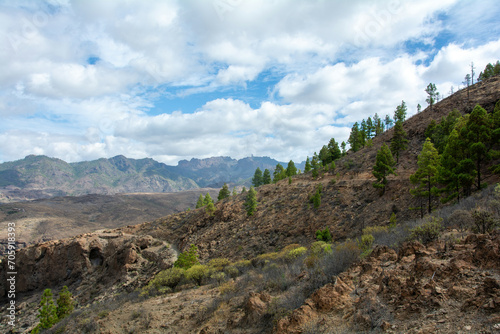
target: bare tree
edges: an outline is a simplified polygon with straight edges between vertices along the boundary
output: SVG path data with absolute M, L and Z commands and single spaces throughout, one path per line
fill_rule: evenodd
M 474 64 L 472 61 L 470 65 L 471 67 L 471 76 L 472 86 L 474 83 L 474 77 L 475 73 L 474 68 L 475 70 Z

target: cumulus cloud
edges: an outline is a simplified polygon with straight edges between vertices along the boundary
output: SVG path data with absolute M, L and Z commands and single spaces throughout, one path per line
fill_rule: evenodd
M 473 5 L 455 0 L 434 1 L 384 0 L 370 3 L 364 0 L 342 1 L 277 0 L 149 1 L 52 1 L 3 2 L 0 6 L 0 113 L 0 161 L 13 160 L 32 153 L 54 156 L 70 161 L 86 160 L 122 154 L 134 158 L 152 157 L 171 164 L 193 157 L 267 155 L 286 161 L 291 158 L 298 161 L 318 150 L 333 136 L 339 142 L 347 139 L 352 123 L 377 113 L 381 116 L 392 114 L 396 106 L 405 100 L 412 114 L 418 102 L 425 107 L 425 86 L 432 80 L 442 92 L 461 83 L 471 61 L 475 62 L 477 75 L 488 62 L 496 60 L 500 50 L 500 33 L 496 27 L 494 3 Z M 488 30 L 463 26 L 461 22 L 474 22 Z M 449 39 L 443 44 L 443 33 Z M 407 45 L 419 45 L 411 50 Z

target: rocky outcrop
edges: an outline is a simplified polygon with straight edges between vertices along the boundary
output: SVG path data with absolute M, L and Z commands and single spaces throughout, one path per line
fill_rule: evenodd
M 148 235 L 138 236 L 124 234 L 119 231 L 108 232 L 103 231 L 96 233 L 85 234 L 74 238 L 47 242 L 28 247 L 17 252 L 15 261 L 17 273 L 16 292 L 21 293 L 64 285 L 70 286 L 74 285 L 80 299 L 85 300 L 98 288 L 111 287 L 115 284 L 117 289 L 126 289 L 130 290 L 144 283 L 154 272 L 171 266 L 176 258 L 176 252 L 165 242 L 154 238 Z M 5 298 L 7 289 L 6 282 L 7 262 L 3 261 L 0 276 L 0 297 Z
M 376 246 L 370 257 L 336 278 L 335 284 L 329 284 L 319 289 L 310 296 L 302 306 L 278 322 L 275 328 L 276 333 L 300 333 L 308 323 L 335 319 L 336 325 L 344 325 L 359 331 L 385 331 L 423 333 L 438 332 L 449 333 L 467 330 L 480 332 L 486 329 L 493 330 L 500 322 L 500 232 L 493 235 L 471 235 L 461 243 L 447 243 L 441 241 L 427 247 L 417 242 L 410 242 L 403 245 L 397 252 L 385 246 Z

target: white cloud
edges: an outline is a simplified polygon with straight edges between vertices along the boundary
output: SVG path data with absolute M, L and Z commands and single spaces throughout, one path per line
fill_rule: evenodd
M 3 121 L 0 125 L 0 160 L 13 160 L 31 153 L 45 154 L 73 161 L 123 154 L 134 158 L 151 157 L 173 164 L 179 159 L 220 155 L 242 157 L 250 154 L 271 156 L 283 160 L 302 160 L 334 137 L 340 142 L 347 139 L 351 123 L 373 115 L 392 114 L 396 106 L 406 100 L 410 114 L 415 112 L 417 102 L 425 106 L 425 86 L 431 81 L 437 83 L 440 91 L 461 83 L 471 61 L 475 62 L 477 75 L 488 62 L 497 60 L 500 47 L 492 1 L 474 5 L 454 0 L 436 1 L 432 0 L 332 1 L 287 0 L 139 1 L 91 1 L 80 1 L 1 3 L 0 8 L 0 111 Z M 159 100 L 168 106 L 169 98 L 183 98 L 192 113 L 175 104 L 175 113 L 164 113 L 153 106 Z M 456 41 L 452 39 L 442 48 L 436 38 L 445 30 L 448 35 L 461 37 Z M 470 11 L 476 25 L 459 25 Z M 422 46 L 422 50 L 409 50 L 405 46 L 408 42 Z M 89 57 L 94 57 L 95 64 L 88 64 Z M 488 32 L 475 26 L 488 26 Z

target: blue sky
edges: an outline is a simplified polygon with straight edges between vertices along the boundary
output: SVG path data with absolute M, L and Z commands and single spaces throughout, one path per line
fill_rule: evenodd
M 429 82 L 435 83 L 443 96 L 460 87 L 473 61 L 478 75 L 487 63 L 500 59 L 500 6 L 494 1 L 420 0 L 341 1 L 311 0 L 258 0 L 110 1 L 90 0 L 4 1 L 0 6 L 0 162 L 19 159 L 29 154 L 44 154 L 71 162 L 123 155 L 133 158 L 150 157 L 174 166 L 182 159 L 228 156 L 239 158 L 247 156 L 269 156 L 282 161 L 303 161 L 333 137 L 339 142 L 347 139 L 352 124 L 376 113 L 381 116 L 391 115 L 403 99 L 412 115 L 418 103 L 426 107 L 424 90 Z

